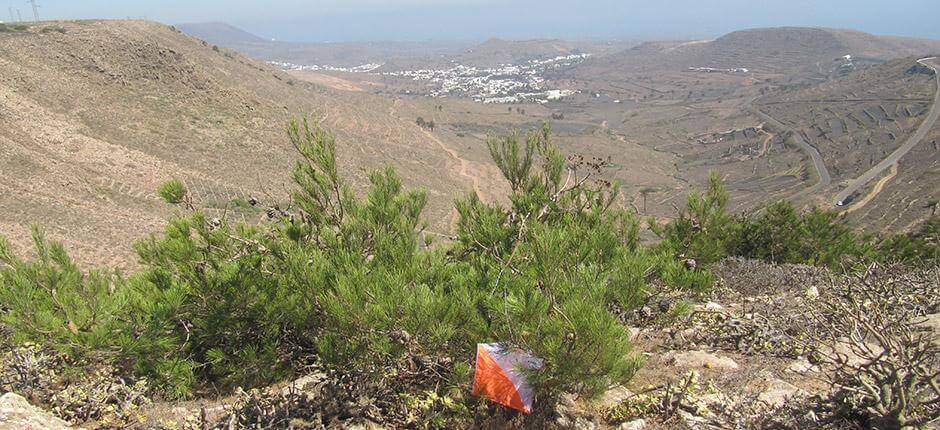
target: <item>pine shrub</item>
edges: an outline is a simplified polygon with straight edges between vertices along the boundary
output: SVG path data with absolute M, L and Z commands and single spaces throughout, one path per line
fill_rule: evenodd
M 696 191 L 689 193 L 685 207 L 679 209 L 675 220 L 663 225 L 653 218 L 649 223 L 651 230 L 662 239 L 660 248 L 673 253 L 679 258 L 689 258 L 704 264 L 714 263 L 728 255 L 736 236 L 739 225 L 729 213 L 727 209 L 729 195 L 717 174 L 712 172 L 709 177 L 708 186 L 704 192 Z
M 625 383 L 641 365 L 630 344 L 628 331 L 607 308 L 629 309 L 644 304 L 649 276 L 656 275 L 677 288 L 703 289 L 712 283 L 707 272 L 687 268 L 668 253 L 646 249 L 639 244 L 637 216 L 614 205 L 619 188 L 601 178 L 607 161 L 562 155 L 553 144 L 549 128 L 489 140 L 490 154 L 510 185 L 509 205 L 484 203 L 474 194 L 457 201 L 457 239 L 452 243 L 428 249 L 421 240 L 426 193 L 405 188 L 393 169 L 381 169 L 369 175 L 370 187 L 359 196 L 344 182 L 336 165 L 336 137 L 307 120 L 290 123 L 287 136 L 300 157 L 291 174 L 296 184 L 290 210 L 272 211 L 277 220 L 257 225 L 234 224 L 199 212 L 181 180 L 170 180 L 157 191 L 169 203 L 184 207 L 160 234 L 140 240 L 135 247 L 142 268 L 127 279 L 111 271 L 81 272 L 59 244 L 49 244 L 36 232 L 37 260 L 25 261 L 14 257 L 7 242 L 0 243 L 2 321 L 13 328 L 18 340 L 48 343 L 66 350 L 85 353 L 105 352 L 107 359 L 153 381 L 170 397 L 182 397 L 208 387 L 258 386 L 286 377 L 294 364 L 314 356 L 327 363 L 381 371 L 421 357 L 453 365 L 445 383 L 467 384 L 476 342 L 502 342 L 525 349 L 544 359 L 544 367 L 532 375 L 546 400 L 562 392 L 597 394 L 612 383 Z
M 77 356 L 95 353 L 108 354 L 112 352 L 111 339 L 117 329 L 116 317 L 126 305 L 128 298 L 123 287 L 124 281 L 119 272 L 107 270 L 93 270 L 86 273 L 70 258 L 61 243 L 47 240 L 44 233 L 37 225 L 31 229 L 36 257 L 31 260 L 21 259 L 14 254 L 8 241 L 0 236 L 0 322 L 13 329 L 13 342 L 50 343 L 62 352 Z

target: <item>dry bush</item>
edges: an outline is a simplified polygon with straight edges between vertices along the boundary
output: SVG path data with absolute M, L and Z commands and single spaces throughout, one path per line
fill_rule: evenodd
M 937 269 L 913 274 L 897 266 L 881 267 L 873 266 L 841 283 L 832 285 L 828 293 L 821 296 L 817 306 L 806 313 L 809 323 L 803 336 L 793 337 L 794 341 L 804 345 L 814 358 L 824 364 L 824 377 L 833 389 L 826 400 L 837 407 L 836 416 L 850 417 L 871 428 L 888 429 L 927 425 L 940 419 L 940 347 L 933 339 L 933 333 L 924 332 L 919 324 L 927 313 L 936 310 L 938 297 Z

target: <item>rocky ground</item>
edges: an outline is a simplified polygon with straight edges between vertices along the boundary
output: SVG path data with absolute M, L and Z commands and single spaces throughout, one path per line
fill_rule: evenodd
M 310 364 L 297 379 L 260 390 L 242 391 L 185 402 L 166 402 L 150 399 L 147 381 L 122 378 L 115 369 L 86 363 L 69 363 L 69 358 L 30 344 L 5 348 L 0 371 L 0 429 L 95 428 L 202 429 L 264 428 L 467 428 L 662 429 L 857 428 L 861 425 L 893 428 L 871 420 L 868 412 L 880 407 L 846 395 L 849 387 L 865 387 L 858 381 L 878 382 L 880 368 L 902 373 L 909 367 L 928 371 L 936 385 L 940 331 L 940 268 L 913 270 L 894 267 L 872 267 L 850 275 L 837 275 L 827 270 L 806 266 L 779 266 L 731 258 L 712 268 L 719 280 L 714 292 L 696 298 L 654 287 L 647 306 L 620 315 L 635 334 L 635 346 L 647 361 L 628 387 L 613 387 L 597 400 L 564 396 L 552 407 L 524 416 L 469 397 L 469 387 L 440 388 L 438 374 L 450 364 L 415 356 L 388 369 L 337 370 Z M 916 394 L 925 401 L 912 415 L 937 417 L 937 391 L 926 382 Z M 877 331 L 864 331 L 865 324 Z

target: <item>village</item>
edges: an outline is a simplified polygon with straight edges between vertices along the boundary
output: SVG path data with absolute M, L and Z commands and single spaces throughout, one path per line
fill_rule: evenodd
M 452 67 L 444 69 L 425 69 L 394 71 L 381 71 L 382 64 L 365 64 L 354 67 L 340 67 L 325 65 L 300 65 L 284 62 L 270 62 L 274 65 L 286 70 L 319 71 L 354 73 L 366 73 L 379 76 L 427 82 L 435 85 L 423 95 L 435 98 L 453 96 L 467 97 L 481 103 L 512 103 L 527 102 L 546 103 L 551 100 L 556 100 L 574 93 L 570 90 L 549 89 L 545 87 L 544 72 L 579 64 L 592 54 L 574 54 L 538 60 L 530 60 L 520 64 L 503 64 L 493 67 L 482 67 L 460 64 L 452 60 Z

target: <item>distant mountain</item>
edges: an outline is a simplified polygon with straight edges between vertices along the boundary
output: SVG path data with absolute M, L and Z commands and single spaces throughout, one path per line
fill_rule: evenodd
M 341 67 L 354 67 L 369 63 L 390 63 L 395 68 L 407 68 L 427 65 L 432 62 L 439 61 L 440 54 L 458 54 L 470 44 L 462 42 L 411 42 L 389 41 L 339 42 L 288 42 L 268 40 L 231 25 L 223 23 L 197 23 L 176 25 L 180 31 L 215 45 L 235 50 L 247 56 L 265 61 L 277 61 L 305 65 L 325 65 Z
M 742 30 L 730 33 L 713 40 L 674 42 L 656 42 L 646 43 L 584 64 L 579 71 L 594 75 L 605 74 L 621 74 L 625 71 L 679 70 L 690 67 L 745 68 L 755 71 L 775 73 L 792 72 L 802 69 L 823 67 L 847 55 L 863 60 L 883 61 L 915 55 L 928 54 L 940 51 L 940 41 L 895 37 L 878 36 L 853 30 L 795 27 L 779 27 Z
M 557 39 L 513 40 L 506 40 L 494 38 L 468 49 L 458 57 L 458 61 L 463 63 L 487 66 L 492 66 L 498 64 L 512 64 L 535 59 L 549 58 L 584 52 L 573 43 Z
M 190 35 L 206 41 L 206 42 L 225 47 L 230 47 L 243 44 L 264 44 L 270 41 L 231 25 L 219 22 L 210 22 L 206 23 L 191 23 L 175 25 L 179 30 Z
M 633 46 L 633 42 L 575 42 L 556 39 L 509 40 L 495 38 L 476 44 L 464 41 L 423 41 L 419 42 L 399 41 L 321 42 L 287 42 L 267 40 L 231 25 L 223 23 L 198 23 L 176 25 L 179 30 L 212 44 L 235 50 L 247 56 L 266 61 L 280 61 L 304 65 L 326 65 L 342 67 L 352 67 L 370 63 L 385 64 L 384 70 L 398 70 L 431 67 L 435 68 L 450 67 L 452 61 L 468 65 L 491 67 L 499 64 L 514 63 L 580 53 L 589 53 L 600 55 L 616 52 L 627 46 Z

